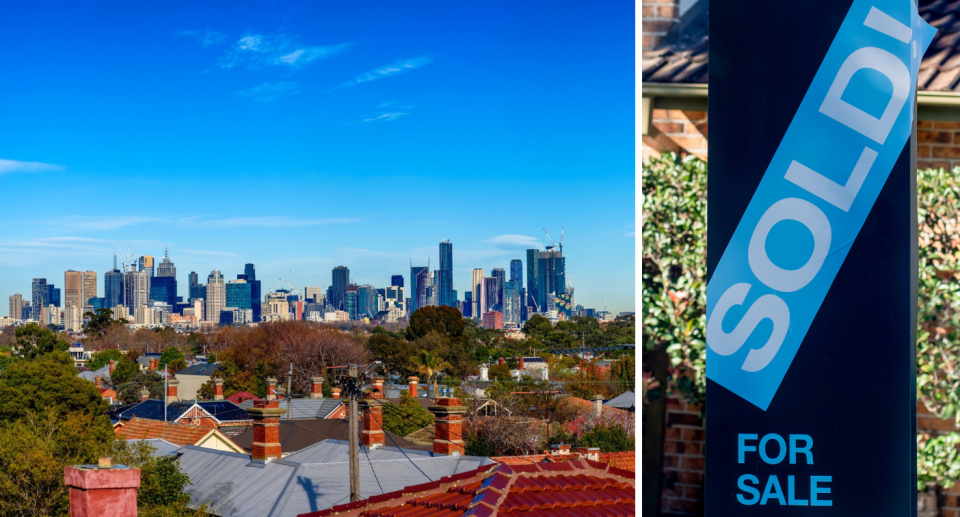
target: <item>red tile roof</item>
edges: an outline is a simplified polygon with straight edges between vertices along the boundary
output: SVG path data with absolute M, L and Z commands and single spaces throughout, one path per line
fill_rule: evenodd
M 188 445 L 196 445 L 211 432 L 213 432 L 213 428 L 187 424 L 169 423 L 135 417 L 114 429 L 118 437 L 126 439 L 147 439 L 160 438 L 179 446 Z
M 568 456 L 554 456 L 550 454 L 539 454 L 516 456 L 512 456 L 490 457 L 496 462 L 508 465 L 523 465 L 535 463 L 566 461 L 580 458 L 579 453 L 573 453 Z M 630 451 L 626 452 L 600 453 L 598 461 L 626 471 L 635 472 L 636 462 L 635 455 L 635 451 Z
M 632 472 L 635 472 L 636 464 L 635 451 L 629 451 L 627 452 L 601 453 L 599 455 L 599 461 L 602 463 L 606 463 L 614 467 Z
M 333 514 L 348 516 L 375 517 L 439 517 L 468 515 L 481 517 L 531 511 L 534 515 L 557 516 L 608 515 L 636 515 L 634 474 L 606 464 L 583 460 L 556 463 L 528 463 L 524 465 L 494 464 L 436 481 L 317 512 L 304 514 L 299 517 L 320 517 Z
M 225 399 L 229 401 L 239 405 L 241 403 L 248 400 L 258 401 L 262 399 L 249 392 L 244 392 L 235 393 Z

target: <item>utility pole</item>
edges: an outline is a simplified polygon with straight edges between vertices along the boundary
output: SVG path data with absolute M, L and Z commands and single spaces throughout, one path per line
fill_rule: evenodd
M 359 450 L 358 437 L 359 433 L 358 416 L 358 403 L 357 399 L 359 388 L 357 385 L 358 369 L 357 365 L 350 365 L 348 371 L 349 378 L 346 392 L 349 399 L 349 411 L 348 415 L 349 433 L 349 463 L 350 485 L 350 501 L 355 502 L 360 500 L 359 460 Z
M 286 391 L 287 393 L 287 406 L 286 419 L 290 420 L 291 407 L 292 391 L 292 380 L 293 366 L 292 361 L 289 368 L 287 387 Z
M 164 422 L 167 423 L 167 404 L 168 382 L 168 376 L 169 378 L 168 369 L 168 365 L 165 365 L 164 370 L 165 375 L 164 378 L 164 391 L 162 399 L 163 403 L 164 411 Z

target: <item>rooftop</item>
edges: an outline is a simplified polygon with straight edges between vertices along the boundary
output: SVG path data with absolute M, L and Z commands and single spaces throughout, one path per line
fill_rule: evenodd
M 220 365 L 217 363 L 197 363 L 177 372 L 177 376 L 191 375 L 202 376 L 211 376 L 219 369 Z
M 290 452 L 302 450 L 329 439 L 344 441 L 349 439 L 349 423 L 342 419 L 328 419 L 288 420 L 281 417 L 279 429 L 279 438 L 283 451 Z M 394 445 L 410 449 L 432 451 L 432 441 L 426 445 L 416 443 L 386 432 L 385 442 L 389 445 Z M 251 428 L 231 438 L 235 443 L 246 450 L 250 450 L 253 442 L 253 429 Z
M 197 444 L 210 433 L 215 432 L 213 428 L 194 425 L 159 421 L 134 417 L 115 428 L 116 435 L 126 439 L 162 439 L 178 446 Z
M 299 398 L 289 399 L 289 413 L 284 415 L 285 420 L 288 415 L 290 419 L 321 419 L 329 417 L 343 405 L 344 399 L 321 398 L 323 399 Z M 251 399 L 238 404 L 239 407 L 245 410 L 253 407 L 255 400 Z M 280 408 L 287 410 L 288 400 L 285 399 L 280 401 Z
M 181 401 L 166 405 L 167 411 L 166 421 L 174 422 L 195 405 L 201 408 L 220 422 L 226 422 L 233 423 L 250 421 L 251 419 L 244 409 L 231 402 L 225 401 Z M 113 421 L 125 421 L 136 417 L 153 420 L 164 421 L 164 401 L 153 399 L 148 400 L 134 404 L 119 406 L 109 409 L 108 414 Z

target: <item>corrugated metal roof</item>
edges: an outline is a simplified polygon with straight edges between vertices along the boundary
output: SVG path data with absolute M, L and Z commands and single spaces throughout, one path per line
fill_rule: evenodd
M 603 403 L 604 406 L 627 410 L 630 411 L 634 411 L 635 407 L 635 395 L 634 391 L 628 391 L 613 398 Z
M 343 440 L 327 439 L 288 455 L 284 459 L 290 461 L 295 461 L 299 463 L 331 463 L 348 461 L 349 451 L 349 442 Z M 412 449 L 401 449 L 394 447 L 379 447 L 368 451 L 362 448 L 361 457 L 361 462 L 367 461 L 367 457 L 372 461 L 400 459 L 405 458 L 404 453 L 408 456 L 432 456 L 432 452 Z
M 174 444 L 166 440 L 158 438 L 149 438 L 151 439 L 131 440 L 127 440 L 130 442 L 144 442 L 152 446 L 154 449 L 153 455 L 156 457 L 160 457 L 167 456 L 174 453 L 180 449 L 180 446 Z
M 109 363 L 97 370 L 86 371 L 78 373 L 77 376 L 81 378 L 90 382 L 95 382 L 95 378 L 98 376 L 104 381 L 110 382 L 111 377 L 110 376 Z
M 323 398 L 321 399 L 299 399 L 295 398 L 290 400 L 289 419 L 322 419 L 327 417 L 339 408 L 343 403 L 342 399 Z M 253 407 L 255 401 L 249 400 L 239 404 L 239 408 L 247 409 Z M 286 410 L 288 401 L 281 399 L 279 408 Z M 286 413 L 282 418 L 287 419 Z
M 199 363 L 190 366 L 176 373 L 177 376 L 189 375 L 202 376 L 210 376 L 218 370 L 220 365 L 217 363 Z

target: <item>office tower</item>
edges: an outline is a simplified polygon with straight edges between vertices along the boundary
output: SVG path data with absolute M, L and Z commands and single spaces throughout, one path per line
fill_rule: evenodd
M 521 291 L 519 283 L 514 280 L 504 283 L 504 297 L 501 303 L 503 309 L 502 313 L 504 323 L 514 323 L 518 325 L 521 323 Z
M 104 275 L 104 293 L 105 303 L 107 307 L 112 309 L 117 306 L 123 304 L 124 295 L 123 286 L 123 273 L 117 268 L 116 255 L 114 255 L 113 265 L 113 269 Z
M 395 285 L 382 289 L 378 289 L 378 293 L 382 291 L 382 295 L 384 299 L 384 306 L 381 310 L 397 309 L 401 314 L 405 313 L 404 296 L 404 287 Z
M 131 265 L 129 270 L 124 273 L 123 281 L 124 293 L 123 303 L 128 309 L 132 315 L 137 307 L 146 306 L 150 299 L 150 277 L 147 271 L 137 271 L 135 266 Z
M 318 286 L 309 286 L 305 288 L 305 298 L 306 302 L 318 303 L 319 304 L 324 304 L 324 298 L 323 289 Z
M 206 299 L 205 285 L 198 282 L 198 276 L 196 272 L 191 272 L 189 275 L 189 296 L 188 300 L 191 304 L 195 300 Z M 200 318 L 202 315 L 198 315 Z
M 349 314 L 349 320 L 354 321 L 359 319 L 358 307 L 359 305 L 359 286 L 352 284 L 345 287 L 345 292 L 343 306 L 344 304 L 344 310 Z
M 262 309 L 262 304 L 261 281 L 256 278 L 255 266 L 252 262 L 245 264 L 245 274 L 247 282 L 251 285 L 251 299 L 252 321 L 257 322 L 261 321 Z
M 32 310 L 30 301 L 24 300 L 23 305 L 21 316 L 21 320 L 27 320 L 32 318 Z
M 88 307 L 90 304 L 89 299 L 97 297 L 97 272 L 88 270 L 82 274 L 83 291 L 81 299 L 81 307 Z
M 219 321 L 220 313 L 225 306 L 226 287 L 221 271 L 215 270 L 208 275 L 208 281 L 206 285 L 206 299 L 205 297 L 206 313 L 205 320 L 213 322 Z
M 83 289 L 83 276 L 81 272 L 72 270 L 67 270 L 64 276 L 65 280 L 64 285 L 64 307 L 78 307 L 82 308 L 84 304 L 81 300 Z
M 518 259 L 512 259 L 510 263 L 510 274 L 509 281 L 516 281 L 521 289 L 524 287 L 523 280 L 523 264 L 522 260 Z
M 549 294 L 555 296 L 565 294 L 566 289 L 565 274 L 565 260 L 562 256 L 562 252 L 552 247 L 547 247 L 545 251 L 539 252 L 537 257 L 536 288 L 537 305 L 541 312 L 548 311 L 544 307 L 547 303 L 547 298 Z
M 455 306 L 456 300 L 452 293 L 453 291 L 453 270 L 452 243 L 448 240 L 443 240 L 439 245 L 440 259 L 438 288 L 439 286 L 439 305 L 446 306 Z
M 139 267 L 139 271 L 143 272 L 147 272 L 149 277 L 154 277 L 154 263 L 153 256 L 149 255 L 145 255 L 140 257 L 138 263 Z
M 241 279 L 227 283 L 225 290 L 225 306 L 228 310 L 232 308 L 244 310 L 252 310 L 253 305 L 252 286 L 248 281 Z
M 64 311 L 64 321 L 63 319 L 64 330 L 76 332 L 82 331 L 83 315 L 82 307 L 78 305 L 69 305 L 69 293 L 66 297 Z M 79 294 L 76 299 L 79 303 Z
M 481 313 L 485 314 L 486 313 L 495 310 L 500 304 L 498 293 L 499 280 L 495 277 L 484 277 L 482 280 L 482 289 L 483 309 Z
M 466 291 L 464 300 L 462 306 L 462 313 L 463 317 L 468 318 L 473 318 L 473 306 L 472 291 Z
M 157 268 L 157 276 L 162 277 L 176 277 L 176 269 L 174 264 L 171 260 L 170 262 L 168 250 L 165 246 L 164 258 Z
M 344 266 L 338 266 L 332 270 L 332 283 L 330 293 L 330 304 L 340 311 L 343 307 L 343 305 L 346 289 L 350 282 L 350 278 L 349 269 Z
M 54 305 L 58 307 L 61 305 L 61 293 L 60 289 L 55 287 L 54 284 L 47 283 L 47 293 L 45 299 L 46 305 Z
M 18 293 L 9 297 L 9 316 L 11 319 L 18 320 L 22 319 L 23 307 L 24 307 L 22 295 Z
M 401 275 L 392 275 L 391 282 L 391 286 L 404 287 L 404 277 Z
M 150 283 L 150 300 L 152 301 L 165 303 L 171 307 L 175 307 L 177 302 L 177 285 L 176 278 L 172 276 L 156 276 L 149 279 Z
M 32 295 L 30 307 L 31 309 L 29 318 L 40 322 L 41 310 L 45 305 L 46 293 L 46 287 L 47 283 L 45 278 L 34 278 L 32 281 Z
M 366 317 L 372 319 L 380 311 L 379 302 L 379 297 L 375 288 L 371 285 L 358 285 L 358 306 L 357 310 L 358 320 Z
M 537 312 L 544 312 L 539 306 L 537 289 L 538 269 L 538 264 L 539 250 L 535 249 L 526 249 L 527 256 L 526 257 L 527 280 L 526 289 L 527 299 L 523 303 L 528 306 L 532 305 Z
M 496 268 L 492 270 L 492 274 L 491 276 L 497 279 L 497 284 L 496 289 L 497 293 L 496 297 L 497 301 L 494 309 L 502 312 L 503 288 L 506 280 L 505 275 L 505 271 L 501 268 Z
M 428 288 L 431 283 L 430 279 L 429 266 L 411 266 L 411 295 L 410 312 L 411 314 L 419 308 L 427 305 L 429 300 L 428 297 Z
M 482 286 L 484 274 L 484 270 L 478 268 L 472 270 L 471 287 L 473 295 L 472 302 L 473 303 L 471 311 L 472 317 L 477 318 L 481 317 L 482 313 L 482 299 L 483 290 Z

